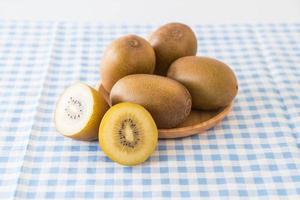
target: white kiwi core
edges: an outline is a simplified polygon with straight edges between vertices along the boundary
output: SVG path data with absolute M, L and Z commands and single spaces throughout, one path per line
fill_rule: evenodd
M 61 133 L 68 136 L 76 134 L 83 130 L 87 125 L 91 117 L 94 103 L 91 89 L 86 85 L 82 83 L 75 83 L 66 89 L 60 97 L 56 106 L 55 117 L 55 122 L 57 130 Z

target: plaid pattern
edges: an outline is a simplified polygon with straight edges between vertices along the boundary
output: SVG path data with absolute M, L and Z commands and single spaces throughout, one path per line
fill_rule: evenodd
M 139 198 L 170 199 L 194 198 L 227 199 L 239 198 L 244 199 L 300 199 L 300 48 L 300 24 L 255 24 L 221 25 L 192 25 L 198 36 L 198 54 L 215 57 L 229 64 L 235 71 L 239 81 L 239 93 L 232 112 L 222 123 L 203 134 L 176 140 L 160 140 L 156 151 L 148 161 L 135 167 L 124 167 L 110 161 L 99 148 L 97 142 L 82 142 L 63 137 L 54 130 L 53 115 L 56 100 L 66 86 L 78 80 L 95 85 L 99 78 L 98 68 L 105 46 L 113 39 L 124 34 L 133 33 L 145 36 L 157 26 L 104 26 L 97 24 L 88 24 L 44 22 L 0 21 L 0 199 L 98 199 L 102 198 L 125 199 Z

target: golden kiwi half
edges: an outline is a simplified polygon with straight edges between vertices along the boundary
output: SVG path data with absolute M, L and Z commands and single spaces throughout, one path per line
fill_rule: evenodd
M 99 132 L 99 144 L 104 153 L 112 160 L 120 164 L 129 166 L 138 164 L 143 162 L 152 154 L 155 149 L 157 145 L 158 139 L 158 131 L 155 123 L 152 117 L 148 111 L 140 105 L 132 103 L 126 102 L 115 105 L 109 109 L 103 118 L 100 125 Z
M 108 104 L 106 102 L 99 92 L 93 88 L 85 84 L 79 82 L 70 86 L 63 92 L 58 101 L 56 105 L 54 119 L 56 130 L 65 136 L 76 139 L 83 140 L 92 140 L 97 139 L 98 134 L 98 130 L 101 120 L 105 113 L 109 108 Z

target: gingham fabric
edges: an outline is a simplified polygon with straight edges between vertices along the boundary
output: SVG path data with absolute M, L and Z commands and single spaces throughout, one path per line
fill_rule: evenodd
M 98 146 L 97 142 L 81 142 L 64 137 L 56 132 L 53 122 L 53 114 L 56 100 L 65 87 L 78 80 L 94 85 L 99 81 L 99 64 L 106 45 L 114 39 L 124 34 L 133 33 L 144 36 L 156 28 L 156 25 L 120 26 L 104 26 L 100 24 L 87 24 L 55 22 L 0 21 L 0 199 L 99 199 L 103 198 L 122 199 L 250 199 L 300 199 L 300 24 L 259 24 L 215 25 L 191 25 L 198 38 L 198 54 L 217 58 L 230 65 L 237 75 L 239 83 L 239 92 L 232 111 L 220 124 L 202 134 L 180 139 L 160 140 L 157 149 L 147 162 L 134 167 L 126 167 L 118 165 L 107 158 Z

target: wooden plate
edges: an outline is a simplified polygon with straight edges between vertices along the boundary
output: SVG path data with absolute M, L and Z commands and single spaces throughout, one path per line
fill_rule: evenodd
M 233 103 L 231 103 L 231 104 L 224 108 L 214 111 L 203 111 L 193 110 L 193 117 L 192 115 L 188 117 L 187 121 L 181 125 L 178 125 L 181 127 L 169 129 L 160 129 L 158 130 L 159 134 L 159 138 L 179 138 L 189 136 L 196 134 L 202 133 L 207 130 L 213 127 L 225 118 L 233 107 Z M 97 88 L 99 92 L 103 95 L 105 99 L 111 107 L 111 104 L 109 98 L 109 93 L 103 88 L 101 84 L 98 84 L 96 88 Z

